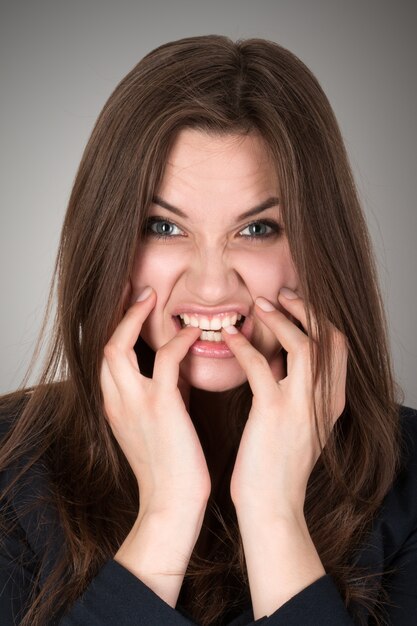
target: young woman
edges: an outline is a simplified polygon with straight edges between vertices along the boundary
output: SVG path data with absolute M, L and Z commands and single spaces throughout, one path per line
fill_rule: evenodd
M 77 173 L 65 220 L 57 263 L 57 314 L 44 371 L 37 384 L 28 389 L 26 377 L 20 389 L 2 398 L 0 605 L 2 625 L 211 625 L 259 623 L 273 625 L 416 624 L 417 615 L 417 412 L 403 406 L 392 373 L 384 315 L 370 242 L 338 126 L 326 97 L 310 71 L 294 55 L 274 43 L 256 38 L 234 42 L 223 36 L 201 36 L 168 43 L 148 54 L 118 85 L 100 114 Z

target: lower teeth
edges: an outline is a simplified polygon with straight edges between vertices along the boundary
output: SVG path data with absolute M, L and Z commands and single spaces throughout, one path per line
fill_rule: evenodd
M 222 341 L 222 339 L 221 332 L 213 331 L 202 331 L 199 338 L 201 340 L 211 341 L 218 342 Z

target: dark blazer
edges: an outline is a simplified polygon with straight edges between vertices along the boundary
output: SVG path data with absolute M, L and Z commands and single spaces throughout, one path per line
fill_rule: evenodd
M 395 574 L 384 574 L 380 579 L 381 585 L 390 592 L 391 604 L 387 611 L 387 623 L 393 626 L 417 626 L 417 410 L 401 407 L 401 419 L 404 448 L 402 469 L 393 486 L 386 496 L 375 520 L 371 532 L 360 553 L 358 563 L 372 573 L 395 568 Z M 39 466 L 32 469 L 29 478 L 10 501 L 8 516 L 14 517 L 18 523 L 0 550 L 0 626 L 11 626 L 17 624 L 28 599 L 34 574 L 40 566 L 44 572 L 49 572 L 57 553 L 63 544 L 56 513 L 41 507 L 34 512 L 25 513 L 25 505 L 36 500 L 41 501 L 39 497 L 48 487 L 45 470 Z M 109 560 L 102 568 L 83 594 L 65 615 L 45 626 L 153 626 L 185 626 L 194 624 L 179 607 L 173 609 L 130 572 L 113 560 Z M 254 624 L 269 626 L 346 626 L 360 623 L 352 618 L 352 610 L 347 610 L 331 576 L 325 575 L 293 597 L 271 615 L 254 621 L 251 606 L 241 615 L 229 622 L 225 619 L 224 624 L 239 626 Z M 11 479 L 7 471 L 0 479 L 0 491 Z M 364 613 L 364 623 L 372 624 Z

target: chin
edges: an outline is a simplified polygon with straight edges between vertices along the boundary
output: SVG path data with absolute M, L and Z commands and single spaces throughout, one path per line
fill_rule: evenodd
M 180 367 L 180 375 L 188 384 L 194 388 L 212 392 L 221 392 L 233 389 L 241 385 L 247 381 L 247 376 L 237 363 L 235 359 L 213 359 L 210 364 L 200 363 L 196 363 L 195 359 L 200 357 L 195 357 L 193 362 L 183 362 Z

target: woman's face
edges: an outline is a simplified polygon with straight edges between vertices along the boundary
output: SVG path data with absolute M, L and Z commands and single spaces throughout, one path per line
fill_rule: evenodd
M 155 352 L 177 334 L 181 326 L 179 315 L 185 313 L 190 316 L 184 320 L 206 329 L 224 323 L 233 323 L 237 312 L 245 318 L 241 331 L 268 360 L 282 348 L 275 336 L 253 313 L 255 299 L 260 295 L 276 303 L 278 291 L 283 285 L 297 290 L 298 282 L 280 217 L 279 196 L 279 183 L 261 137 L 255 134 L 243 136 L 229 135 L 214 137 L 195 129 L 183 129 L 177 137 L 169 156 L 161 185 L 150 209 L 144 244 L 139 247 L 132 276 L 132 303 L 144 286 L 151 285 L 157 293 L 156 305 L 143 325 L 141 336 Z M 180 376 L 194 387 L 211 391 L 224 391 L 241 385 L 246 379 L 246 375 L 223 342 L 198 340 L 192 347 L 180 365 Z

